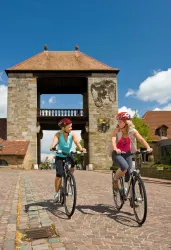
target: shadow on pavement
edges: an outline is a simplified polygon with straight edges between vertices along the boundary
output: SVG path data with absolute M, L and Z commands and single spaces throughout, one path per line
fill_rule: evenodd
M 38 211 L 44 209 L 50 212 L 54 215 L 62 219 L 66 219 L 67 220 L 68 218 L 64 212 L 58 209 L 64 207 L 59 203 L 54 203 L 53 200 L 49 200 L 45 201 L 32 203 L 25 205 L 25 212 Z M 30 209 L 29 211 L 29 208 L 34 207 L 37 206 L 42 207 L 41 209 L 37 208 L 39 209 Z
M 136 220 L 129 217 L 127 216 L 134 216 L 134 214 L 128 212 L 120 211 L 117 210 L 112 206 L 107 205 L 103 204 L 97 204 L 93 205 L 80 205 L 76 206 L 76 209 L 82 213 L 85 214 L 94 215 L 98 215 L 96 214 L 97 213 L 101 213 L 105 216 L 110 217 L 108 218 L 113 219 L 119 223 L 123 225 L 125 225 L 131 227 L 141 227 L 137 224 Z M 96 213 L 94 213 L 89 212 L 84 210 L 90 210 L 96 212 Z

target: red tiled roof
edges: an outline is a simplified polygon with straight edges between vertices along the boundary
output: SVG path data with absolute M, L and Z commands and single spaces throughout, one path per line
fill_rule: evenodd
M 5 118 L 0 118 L 0 138 L 4 139 L 5 141 L 7 138 L 7 119 Z
M 2 140 L 0 137 L 0 145 L 4 145 L 3 146 L 2 150 L 0 150 L 0 155 L 25 155 L 27 151 L 29 143 L 29 141 L 21 140 Z
M 6 69 L 6 72 L 11 71 L 15 71 L 19 70 L 24 71 L 30 70 L 28 71 L 43 70 L 56 70 L 54 71 L 63 70 L 94 70 L 112 70 L 117 72 L 118 74 L 119 70 L 108 66 L 90 57 L 79 51 L 65 51 L 62 52 L 58 51 L 44 51 L 18 64 L 11 68 Z
M 166 125 L 168 127 L 167 132 L 167 138 L 170 139 L 171 139 L 171 111 L 149 111 L 145 113 L 142 118 L 143 118 L 145 123 L 149 126 L 151 136 L 151 140 L 154 141 L 158 141 L 162 139 L 159 136 L 155 135 L 155 130 L 160 127 Z

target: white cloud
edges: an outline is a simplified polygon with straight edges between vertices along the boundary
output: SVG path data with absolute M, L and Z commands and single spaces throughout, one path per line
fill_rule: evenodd
M 53 96 L 49 99 L 49 103 L 55 103 L 56 102 L 56 98 L 57 97 Z
M 0 81 L 3 82 L 2 76 L 3 74 L 3 72 L 0 72 Z
M 0 85 L 0 118 L 6 118 L 7 116 L 7 86 L 3 85 Z
M 57 131 L 43 131 L 43 139 L 41 141 L 41 160 L 45 160 L 46 157 L 49 156 L 47 157 L 52 157 L 53 153 L 49 150 L 53 140 L 53 138 Z M 81 139 L 81 131 L 77 130 L 75 131 L 78 137 L 79 142 Z M 75 145 L 73 142 L 72 151 L 75 151 L 76 146 Z
M 45 103 L 44 99 L 43 101 L 42 99 L 42 105 L 46 104 Z
M 140 100 L 147 101 L 155 101 L 160 104 L 165 104 L 169 102 L 170 99 L 171 101 L 171 68 L 167 69 L 169 70 L 163 71 L 155 70 L 153 71 L 153 75 L 149 77 L 141 83 L 138 90 L 137 91 L 131 90 L 127 90 L 129 91 L 125 94 L 129 97 L 130 93 L 135 93 L 137 98 Z
M 169 104 L 168 105 L 163 107 L 164 108 L 158 108 L 158 107 L 153 110 L 154 111 L 161 111 L 159 110 L 164 111 L 171 111 L 171 103 Z
M 134 116 L 135 112 L 135 110 L 130 109 L 132 108 L 128 108 L 125 106 L 122 107 L 118 109 L 120 110 L 117 111 L 122 112 L 128 112 L 131 116 L 132 118 Z M 138 112 L 136 109 L 137 114 L 138 116 Z
M 160 111 L 162 109 L 156 108 L 152 111 Z
M 134 90 L 130 89 L 128 89 L 128 92 L 124 95 L 127 97 L 135 94 L 136 92 Z

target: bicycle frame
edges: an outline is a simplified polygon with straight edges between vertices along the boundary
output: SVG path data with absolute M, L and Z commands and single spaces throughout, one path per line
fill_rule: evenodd
M 123 196 L 124 200 L 127 200 L 128 198 L 129 193 L 131 189 L 131 187 L 135 186 L 134 185 L 134 180 L 135 176 L 141 175 L 140 174 L 139 168 L 138 170 L 136 166 L 136 160 L 135 162 L 135 168 L 132 173 L 131 172 L 130 178 L 128 182 L 129 184 L 128 183 L 128 188 L 125 194 L 125 187 L 126 189 L 125 184 L 124 177 L 122 177 L 123 181 L 123 186 L 124 190 L 122 191 L 124 191 Z M 131 153 L 121 152 L 121 156 L 122 154 L 125 155 L 135 155 L 135 156 L 139 154 L 147 153 L 147 151 L 143 151 L 139 152 Z M 135 193 L 135 192 L 134 188 L 132 188 L 132 192 L 134 192 L 132 195 L 131 193 L 131 196 L 136 194 Z

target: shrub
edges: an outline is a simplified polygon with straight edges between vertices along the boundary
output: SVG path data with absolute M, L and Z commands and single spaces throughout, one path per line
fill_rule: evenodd
M 156 164 L 152 165 L 152 168 L 162 168 L 167 170 L 171 170 L 171 165 L 161 164 Z
M 111 165 L 110 170 L 116 170 L 120 167 L 116 166 L 112 166 Z

